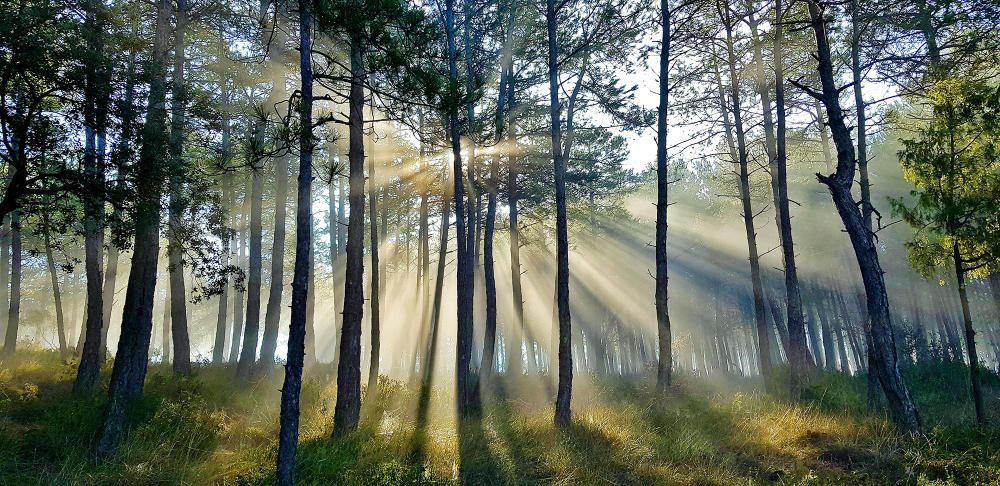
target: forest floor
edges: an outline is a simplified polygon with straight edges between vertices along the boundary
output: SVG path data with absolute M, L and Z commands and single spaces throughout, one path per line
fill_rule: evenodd
M 573 425 L 565 431 L 553 427 L 546 386 L 541 377 L 500 383 L 485 402 L 482 418 L 456 427 L 450 400 L 441 390 L 433 390 L 429 415 L 420 421 L 416 411 L 417 393 L 392 380 L 383 380 L 377 404 L 367 403 L 361 428 L 343 440 L 330 439 L 335 390 L 329 369 L 308 376 L 303 393 L 301 437 L 296 474 L 299 484 L 647 484 L 731 485 L 744 484 L 1000 484 L 1000 378 L 987 373 L 988 400 L 994 426 L 974 427 L 966 390 L 967 370 L 963 365 L 941 364 L 916 367 L 905 372 L 925 419 L 925 434 L 902 438 L 881 418 L 865 412 L 864 378 L 822 372 L 798 404 L 774 398 L 737 379 L 722 381 L 682 376 L 668 398 L 656 401 L 644 380 L 592 380 L 578 375 L 574 392 Z M 76 364 L 63 362 L 52 351 L 27 351 L 0 365 L 0 484 L 271 484 L 273 477 L 277 431 L 277 406 L 282 372 L 246 384 L 235 381 L 231 367 L 199 367 L 192 378 L 175 379 L 167 366 L 151 365 L 144 397 L 134 410 L 132 428 L 116 455 L 97 465 L 88 458 L 88 446 L 101 419 L 105 390 L 81 399 L 70 394 Z

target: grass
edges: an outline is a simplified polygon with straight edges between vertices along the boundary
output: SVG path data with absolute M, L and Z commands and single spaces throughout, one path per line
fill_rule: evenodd
M 927 424 L 925 435 L 901 438 L 883 418 L 865 411 L 864 378 L 827 373 L 817 376 L 804 401 L 793 404 L 755 390 L 749 381 L 683 377 L 667 399 L 656 399 L 645 381 L 576 379 L 573 426 L 561 431 L 551 424 L 552 409 L 537 379 L 502 383 L 487 401 L 481 419 L 455 423 L 447 392 L 433 390 L 430 415 L 422 425 L 415 415 L 416 392 L 397 382 L 382 379 L 377 403 L 367 405 L 359 431 L 339 441 L 330 438 L 335 392 L 329 370 L 316 371 L 303 388 L 301 439 L 296 476 L 300 484 L 398 485 L 403 484 L 859 484 L 1000 484 L 1000 427 L 974 427 L 962 384 L 966 371 L 961 365 L 939 364 L 906 371 Z M 54 352 L 32 350 L 0 365 L 0 484 L 269 484 L 273 482 L 280 373 L 251 383 L 237 384 L 229 367 L 199 366 L 193 378 L 175 380 L 167 367 L 152 364 L 144 396 L 133 411 L 133 425 L 120 450 L 109 460 L 94 464 L 86 453 L 101 419 L 105 389 L 82 399 L 70 394 L 75 363 L 62 363 Z M 991 409 L 997 408 L 1000 380 L 990 374 L 986 381 Z

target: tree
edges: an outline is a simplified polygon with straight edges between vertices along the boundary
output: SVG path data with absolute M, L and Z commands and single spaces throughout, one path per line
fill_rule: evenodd
M 153 298 L 155 293 L 159 247 L 160 203 L 168 142 L 166 136 L 166 67 L 171 6 L 169 0 L 160 0 L 157 5 L 155 34 L 152 54 L 146 73 L 150 83 L 146 122 L 143 128 L 142 145 L 135 174 L 136 194 L 132 264 L 123 312 L 122 329 L 109 389 L 109 399 L 103 423 L 99 429 L 93 452 L 99 458 L 106 457 L 116 449 L 124 432 L 130 406 L 143 390 L 152 325 Z
M 930 107 L 929 122 L 918 130 L 918 138 L 904 140 L 899 156 L 905 178 L 916 186 L 909 201 L 901 198 L 892 200 L 893 211 L 915 228 L 917 234 L 907 243 L 911 264 L 924 275 L 933 275 L 939 268 L 951 266 L 954 272 L 961 306 L 972 393 L 977 421 L 982 425 L 986 420 L 979 360 L 966 282 L 971 275 L 987 276 L 989 266 L 997 264 L 996 243 L 1000 233 L 997 216 L 1000 212 L 1000 126 L 993 117 L 1000 107 L 1000 89 L 979 82 L 960 79 L 946 79 L 936 83 L 928 92 Z
M 853 144 L 839 100 L 840 91 L 836 85 L 833 62 L 824 13 L 824 5 L 817 0 L 807 0 L 811 27 L 815 35 L 817 49 L 818 71 L 822 89 L 817 91 L 804 85 L 798 80 L 792 83 L 821 102 L 826 109 L 827 119 L 837 150 L 837 170 L 831 175 L 817 174 L 818 180 L 828 188 L 851 242 L 862 275 L 870 323 L 871 348 L 875 355 L 873 372 L 877 374 L 888 402 L 892 418 L 898 428 L 906 433 L 917 433 L 922 425 L 916 407 L 899 371 L 884 278 L 872 231 L 865 227 L 863 215 L 851 192 L 857 163 Z
M 315 142 L 313 136 L 314 123 L 312 110 L 313 104 L 313 75 L 312 58 L 313 0 L 300 0 L 298 4 L 299 26 L 300 77 L 298 134 L 299 146 L 299 168 L 297 180 L 296 230 L 296 252 L 292 283 L 292 304 L 286 367 L 281 399 L 279 441 L 276 482 L 281 485 L 294 485 L 294 472 L 300 408 L 300 397 L 304 359 L 309 281 L 312 253 L 312 160 Z

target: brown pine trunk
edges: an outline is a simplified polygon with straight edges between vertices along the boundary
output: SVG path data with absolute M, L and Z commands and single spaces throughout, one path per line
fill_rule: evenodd
M 986 416 L 984 400 L 982 392 L 982 380 L 980 374 L 980 365 L 976 347 L 975 334 L 966 287 L 966 271 L 957 242 L 952 244 L 954 263 L 963 318 L 967 357 L 969 362 L 969 367 L 972 397 L 973 399 L 977 423 L 983 426 L 986 422 Z
M 375 397 L 377 393 L 377 386 L 380 355 L 380 325 L 379 300 L 382 290 L 380 286 L 383 268 L 379 263 L 380 245 L 377 217 L 378 213 L 377 197 L 378 193 L 375 166 L 374 148 L 368 158 L 369 176 L 368 174 L 370 249 L 371 268 L 370 273 L 370 321 L 371 331 L 370 344 L 371 348 L 367 386 L 369 397 Z
M 337 396 L 334 418 L 334 437 L 342 437 L 357 429 L 360 410 L 361 324 L 363 316 L 364 292 L 363 286 L 364 206 L 365 199 L 364 164 L 365 153 L 363 128 L 364 92 L 365 75 L 361 47 L 361 39 L 354 37 L 350 43 L 351 80 L 349 104 L 349 202 L 350 210 L 347 229 L 345 284 L 337 380 Z
M 276 474 L 276 484 L 284 486 L 293 486 L 300 413 L 300 395 L 304 362 L 307 309 L 312 251 L 312 161 L 314 145 L 312 108 L 313 98 L 313 79 L 311 58 L 312 10 L 312 0 L 298 0 L 299 15 L 300 89 L 301 99 L 299 107 L 299 166 L 297 182 L 295 259 L 293 271 L 291 313 L 285 373 L 281 396 L 279 441 Z
M 288 157 L 278 157 L 275 164 L 275 203 L 273 241 L 271 251 L 271 278 L 265 314 L 263 334 L 258 365 L 261 372 L 265 374 L 269 373 L 274 366 L 274 361 L 277 345 L 282 305 L 282 298 L 284 283 L 284 269 L 286 221 L 288 190 Z
M 256 360 L 260 319 L 260 310 L 262 266 L 262 217 L 263 175 L 258 167 L 252 169 L 252 178 L 249 238 L 249 252 L 246 315 L 246 320 L 242 345 L 236 370 L 237 376 L 242 379 L 249 379 Z
M 43 217 L 43 236 L 45 257 L 50 280 L 55 310 L 57 333 L 60 355 L 63 360 L 68 356 L 68 352 L 63 309 L 58 277 L 51 244 L 49 217 L 46 213 Z
M 668 0 L 660 0 L 660 14 L 661 36 L 659 68 L 659 102 L 657 124 L 657 188 L 655 244 L 655 306 L 657 318 L 659 361 L 657 367 L 657 389 L 661 394 L 665 393 L 671 384 L 671 375 L 673 359 L 671 337 L 671 327 L 668 309 L 668 275 L 667 242 L 669 197 L 668 198 L 669 180 L 667 152 L 668 110 L 670 51 L 670 13 Z
M 172 168 L 170 179 L 170 199 L 168 215 L 168 249 L 171 321 L 174 353 L 172 363 L 175 374 L 190 374 L 191 370 L 189 337 L 188 332 L 186 292 L 184 278 L 183 245 L 181 238 L 184 224 L 183 215 L 186 208 L 184 190 L 185 164 L 183 160 L 183 149 L 185 126 L 186 83 L 184 71 L 185 65 L 185 33 L 187 22 L 187 0 L 176 0 L 174 40 L 174 62 L 172 78 L 173 90 L 171 128 L 169 148 Z
M 109 399 L 103 421 L 94 443 L 93 453 L 98 458 L 105 458 L 117 448 L 124 432 L 131 404 L 142 393 L 147 366 L 149 342 L 151 336 L 153 299 L 155 292 L 159 246 L 160 204 L 168 144 L 166 137 L 166 66 L 171 6 L 169 0 L 160 0 L 157 6 L 156 27 L 151 61 L 148 65 L 149 93 L 146 120 L 143 130 L 143 142 L 136 170 L 135 242 L 133 246 L 132 263 L 123 311 L 122 327 L 109 388 Z
M 557 260 L 556 296 L 558 315 L 558 361 L 558 385 L 554 421 L 557 426 L 566 427 L 570 425 L 571 414 L 570 409 L 573 375 L 571 317 L 569 303 L 569 284 L 568 239 L 565 184 L 566 168 L 564 157 L 560 117 L 557 33 L 557 9 L 555 0 L 546 0 L 546 24 L 547 22 L 549 101 L 551 140 L 551 153 L 553 161 L 555 185 Z

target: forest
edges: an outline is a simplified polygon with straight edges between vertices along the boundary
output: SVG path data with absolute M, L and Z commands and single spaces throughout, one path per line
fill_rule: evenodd
M 845 484 L 984 485 L 1000 483 L 1000 0 L 0 0 L 0 484 L 620 485 Z

